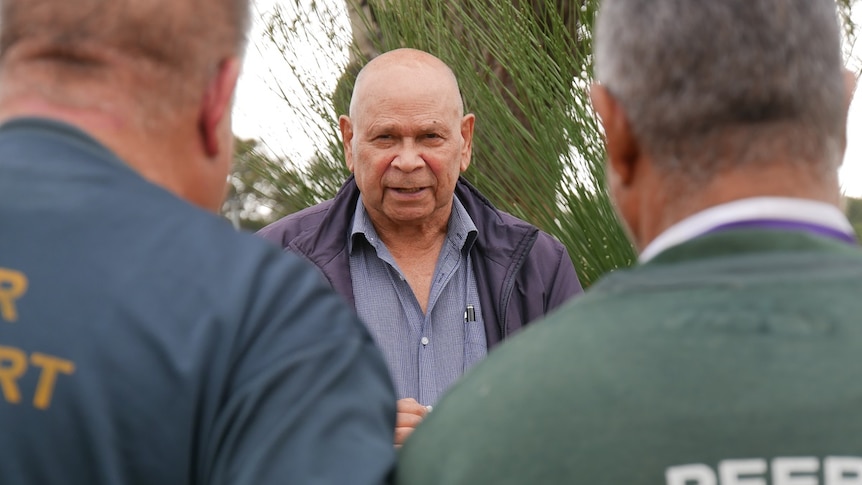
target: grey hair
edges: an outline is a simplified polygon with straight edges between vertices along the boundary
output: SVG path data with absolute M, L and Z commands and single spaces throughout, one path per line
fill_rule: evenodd
M 846 130 L 846 102 L 840 33 L 834 0 L 604 0 L 596 25 L 594 51 L 596 77 L 623 106 L 636 137 L 650 153 L 658 167 L 696 178 L 708 177 L 732 164 L 767 162 L 775 156 L 823 166 L 816 169 L 833 170 L 840 164 Z
M 234 20 L 235 34 L 235 43 L 237 52 L 244 54 L 247 49 L 252 23 L 251 16 L 251 0 L 232 0 L 231 4 L 232 8 L 231 12 Z
M 243 56 L 251 21 L 251 0 L 0 0 L 0 75 L 16 71 L 9 64 L 10 52 L 22 45 L 38 46 L 41 78 L 26 80 L 28 88 L 39 87 L 40 94 L 61 103 L 93 104 L 99 101 L 97 96 L 76 94 L 81 86 L 96 82 L 122 89 L 141 106 L 142 119 L 150 126 L 164 126 L 164 120 L 172 118 L 179 107 L 196 102 L 203 93 L 201 81 L 211 76 L 220 61 L 229 56 Z M 135 86 L 121 86 L 107 77 L 116 75 L 122 69 L 138 81 Z M 108 52 L 127 61 L 122 68 L 112 65 L 107 69 L 103 58 Z M 31 62 L 27 56 L 15 62 Z

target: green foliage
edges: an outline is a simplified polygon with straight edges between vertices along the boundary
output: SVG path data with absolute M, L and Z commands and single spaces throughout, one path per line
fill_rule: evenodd
M 331 197 L 342 183 L 348 173 L 341 163 L 334 167 L 331 157 L 317 156 L 299 168 L 281 158 L 271 156 L 264 151 L 257 140 L 235 139 L 233 167 L 229 178 L 228 191 L 221 213 L 238 228 L 255 231 L 284 216 Z
M 590 108 L 587 92 L 592 73 L 590 32 L 598 2 L 594 0 L 513 0 L 503 1 L 399 0 L 370 0 L 367 7 L 351 10 L 365 14 L 353 19 L 353 29 L 372 41 L 379 52 L 399 47 L 415 47 L 435 54 L 452 67 L 460 82 L 467 109 L 477 115 L 473 162 L 465 176 L 500 208 L 525 219 L 559 238 L 567 247 L 586 286 L 608 271 L 634 263 L 635 253 L 619 225 L 604 188 L 604 152 L 598 123 Z M 275 160 L 260 166 L 257 172 L 275 189 L 272 193 L 281 206 L 273 209 L 278 215 L 310 205 L 331 196 L 346 176 L 336 116 L 347 112 L 354 76 L 366 61 L 357 50 L 348 64 L 351 41 L 343 3 L 339 0 L 308 2 L 297 0 L 285 2 L 268 20 L 267 38 L 279 49 L 293 77 L 278 79 L 285 107 L 303 118 L 303 135 L 318 141 L 319 151 L 308 165 Z M 853 0 L 838 0 L 848 34 L 854 33 L 849 11 Z M 297 45 L 315 45 L 316 53 L 312 68 L 299 55 Z
M 316 3 L 307 8 L 304 1 L 296 0 L 292 3 L 286 2 L 267 19 L 266 40 L 277 48 L 289 73 L 288 77 L 277 80 L 276 88 L 285 105 L 277 108 L 291 111 L 302 121 L 290 135 L 314 140 L 318 149 L 309 160 L 290 160 L 268 154 L 258 140 L 236 140 L 233 169 L 230 177 L 229 192 L 222 213 L 238 227 L 250 230 L 256 230 L 282 217 L 332 197 L 350 174 L 344 164 L 336 113 L 333 108 L 332 95 L 339 72 L 349 44 L 349 34 L 344 23 L 339 24 L 339 12 L 331 8 L 319 9 Z M 302 56 L 302 45 L 316 53 L 312 63 Z
M 862 241 L 862 199 L 849 197 L 845 199 L 845 211 L 850 222 L 854 228 L 858 238 Z
M 540 0 L 529 2 L 452 2 L 447 0 L 385 1 L 386 8 L 374 8 L 374 18 L 365 17 L 366 28 L 380 31 L 376 36 L 381 51 L 405 45 L 429 51 L 447 62 L 457 74 L 467 108 L 478 116 L 473 162 L 465 176 L 499 207 L 527 220 L 558 237 L 567 246 L 586 285 L 606 271 L 633 263 L 635 254 L 619 226 L 603 188 L 603 151 L 599 130 L 588 104 L 589 40 L 594 3 L 587 3 L 582 10 L 577 3 Z M 287 107 L 307 119 L 305 135 L 321 140 L 322 148 L 310 167 L 270 166 L 268 178 L 282 197 L 296 199 L 286 205 L 300 208 L 315 202 L 339 185 L 320 181 L 344 181 L 343 153 L 337 128 L 337 113 L 346 113 L 354 78 L 364 60 L 347 66 L 345 50 L 349 45 L 337 20 L 344 6 L 320 1 L 304 7 L 297 1 L 285 4 L 268 19 L 268 39 L 280 49 L 302 93 L 282 92 Z M 336 87 L 308 73 L 290 46 L 308 42 L 311 30 L 330 44 L 317 52 L 320 59 L 327 59 L 341 69 Z
M 253 231 L 259 229 L 271 221 L 270 210 L 275 201 L 271 200 L 272 188 L 259 176 L 257 168 L 264 166 L 268 167 L 280 165 L 277 161 L 268 159 L 266 155 L 259 151 L 257 140 L 244 140 L 235 138 L 235 144 L 232 170 L 228 182 L 228 191 L 222 209 L 222 214 L 232 222 L 235 227 Z
M 310 160 L 294 161 L 279 160 L 272 164 L 259 166 L 258 174 L 272 184 L 281 199 L 281 204 L 275 211 L 277 216 L 283 216 L 332 197 L 350 174 L 344 163 L 338 120 L 339 112 L 334 109 L 333 97 L 339 77 L 344 69 L 350 40 L 349 26 L 345 23 L 343 7 L 331 2 L 307 2 L 303 0 L 284 1 L 266 21 L 266 36 L 268 41 L 277 48 L 290 74 L 287 78 L 278 78 L 277 88 L 284 105 L 278 108 L 292 112 L 302 121 L 291 135 L 314 140 L 317 150 Z M 308 51 L 314 52 L 313 59 L 306 56 Z
M 854 39 L 856 34 L 855 24 L 851 16 L 853 7 L 856 3 L 856 0 L 837 0 L 836 4 L 837 6 L 839 17 L 844 28 L 845 36 L 849 39 Z

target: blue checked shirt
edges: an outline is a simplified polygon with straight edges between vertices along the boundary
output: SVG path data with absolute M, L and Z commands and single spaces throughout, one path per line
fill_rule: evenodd
M 361 200 L 357 203 L 349 245 L 349 261 L 357 312 L 366 324 L 385 357 L 399 399 L 411 397 L 425 405 L 432 405 L 464 371 L 487 355 L 487 346 L 475 278 L 469 256 L 478 231 L 459 200 L 455 196 L 445 242 L 437 261 L 426 312 L 424 315 L 412 290 L 389 251 L 379 239 Z

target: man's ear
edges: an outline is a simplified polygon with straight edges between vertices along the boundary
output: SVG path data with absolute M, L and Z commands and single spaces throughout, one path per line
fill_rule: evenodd
M 846 100 L 846 108 L 849 110 L 850 105 L 852 102 L 857 84 L 858 78 L 858 74 L 855 73 L 847 69 L 844 69 L 845 92 Z
M 594 83 L 591 87 L 590 94 L 592 105 L 599 117 L 605 133 L 605 140 L 610 168 L 614 171 L 618 182 L 624 186 L 630 185 L 633 181 L 636 170 L 636 164 L 641 155 L 641 148 L 634 135 L 626 114 L 620 104 L 605 86 Z
M 230 57 L 221 62 L 215 75 L 210 80 L 201 102 L 199 118 L 199 127 L 206 155 L 210 157 L 216 157 L 221 151 L 230 148 L 221 146 L 221 141 L 219 129 L 225 118 L 229 117 L 233 98 L 239 75 L 241 62 L 238 57 Z
M 464 116 L 461 121 L 461 125 L 460 129 L 463 142 L 461 153 L 460 171 L 463 173 L 470 165 L 472 153 L 472 144 L 475 121 L 475 115 L 471 113 Z
M 351 173 L 354 172 L 354 168 L 352 146 L 353 132 L 352 123 L 349 117 L 345 115 L 341 115 L 339 118 L 339 126 L 342 136 L 342 141 L 345 157 L 345 162 L 348 169 Z

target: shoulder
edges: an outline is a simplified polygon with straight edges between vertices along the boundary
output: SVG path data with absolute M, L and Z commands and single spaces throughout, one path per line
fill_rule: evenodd
M 166 272 L 170 267 L 176 274 L 176 285 L 182 285 L 194 296 L 195 304 L 186 306 L 183 311 L 197 310 L 202 315 L 222 323 L 219 327 L 229 331 L 232 346 L 259 345 L 271 355 L 296 350 L 325 336 L 361 342 L 367 339 L 350 311 L 317 270 L 304 258 L 292 252 L 285 252 L 269 242 L 250 233 L 236 231 L 228 224 L 196 218 L 194 222 L 188 220 L 184 227 L 173 232 L 172 240 L 178 250 L 173 257 L 166 257 L 161 264 Z M 281 342 L 277 349 L 260 340 L 262 334 L 266 341 Z
M 495 258 L 494 254 L 501 258 L 500 263 L 506 266 L 505 261 L 509 260 L 515 253 L 522 252 L 524 248 L 532 244 L 536 234 L 539 230 L 533 225 L 497 208 L 475 187 L 461 177 L 456 186 L 455 195 L 461 203 L 478 230 L 478 245 L 488 253 L 488 257 Z
M 226 433 L 242 429 L 243 440 L 228 440 L 233 447 L 229 454 L 238 466 L 261 477 L 282 476 L 288 481 L 301 482 L 313 474 L 331 483 L 349 483 L 351 477 L 363 483 L 378 483 L 390 468 L 394 457 L 391 443 L 395 412 L 395 396 L 384 361 L 371 336 L 356 315 L 307 261 L 293 253 L 285 252 L 253 234 L 222 234 L 225 241 L 219 245 L 224 262 L 216 263 L 209 257 L 211 269 L 209 275 L 199 274 L 200 285 L 207 285 L 205 311 L 212 313 L 219 325 L 210 325 L 201 340 L 220 340 L 223 361 L 211 364 L 227 371 L 230 380 L 216 384 L 225 386 L 228 401 L 219 410 L 231 424 Z M 261 440 L 271 439 L 280 443 L 278 458 L 262 464 L 250 458 L 259 451 Z M 308 452 L 319 454 L 327 465 L 318 470 L 307 461 Z M 342 444 L 349 441 L 360 446 L 349 453 L 342 453 Z M 286 412 L 283 403 L 299 403 Z M 247 410 L 240 417 L 234 416 L 236 408 Z
M 333 200 L 331 199 L 296 212 L 285 217 L 260 229 L 256 234 L 264 239 L 277 244 L 284 248 L 288 246 L 290 242 L 304 232 L 309 231 L 317 230 L 320 226 L 321 221 L 325 218 L 333 204 Z
M 257 235 L 284 248 L 291 246 L 291 242 L 300 237 L 307 236 L 306 250 L 312 250 L 317 244 L 318 238 L 327 238 L 342 231 L 346 231 L 348 222 L 352 216 L 359 196 L 359 191 L 351 174 L 333 198 L 291 214 L 269 225 L 258 231 Z
M 552 254 L 556 255 L 557 259 L 561 258 L 567 251 L 566 247 L 554 236 L 541 230 L 538 230 L 536 240 L 533 247 L 532 252 L 539 255 L 547 255 Z
M 473 186 L 462 177 L 456 188 L 456 194 L 475 224 L 479 233 L 477 242 L 485 252 L 485 256 L 504 267 L 508 267 L 514 261 L 521 261 L 527 264 L 526 268 L 533 267 L 547 268 L 540 270 L 544 276 L 551 277 L 556 274 L 561 264 L 575 279 L 573 266 L 566 247 L 555 237 L 532 224 L 504 211 L 498 209 Z
M 455 195 L 462 204 L 467 212 L 481 231 L 481 225 L 493 224 L 499 227 L 508 228 L 521 232 L 538 230 L 535 226 L 527 222 L 497 208 L 474 186 L 467 181 L 463 176 L 458 181 L 455 191 Z
M 484 232 L 491 234 L 508 238 L 514 241 L 521 241 L 524 237 L 535 238 L 536 243 L 540 245 L 539 249 L 544 250 L 552 249 L 559 253 L 565 247 L 553 236 L 528 222 L 496 207 L 475 187 L 461 176 L 456 187 L 456 195 L 479 229 L 480 233 Z

